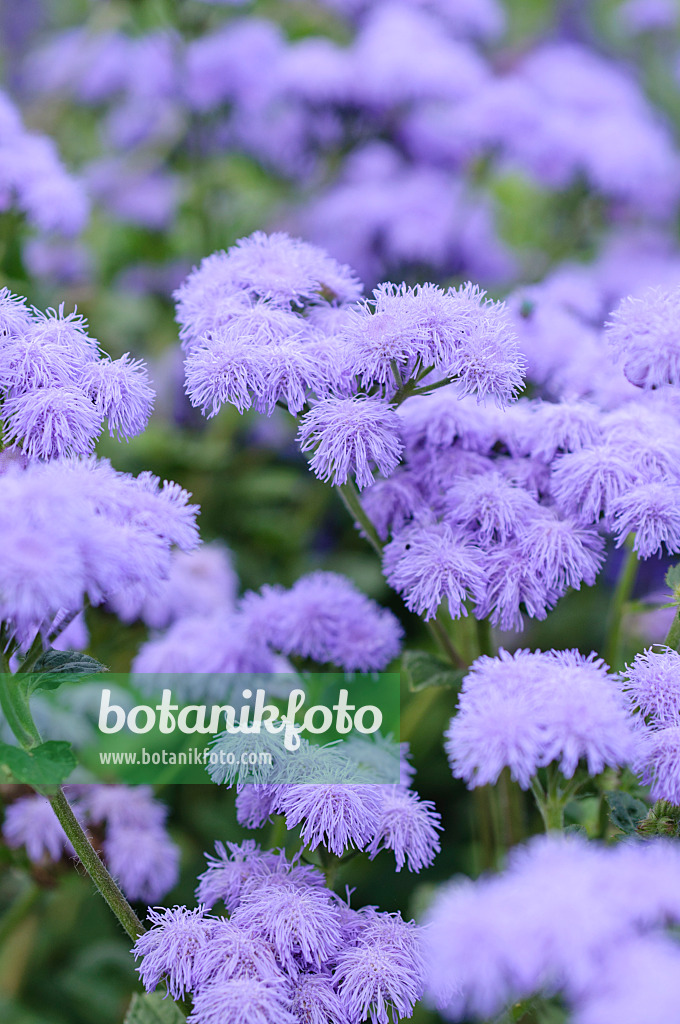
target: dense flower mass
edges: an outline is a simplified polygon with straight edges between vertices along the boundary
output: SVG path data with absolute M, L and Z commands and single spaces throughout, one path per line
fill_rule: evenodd
M 599 1021 L 605 999 L 607 1007 L 624 1005 L 629 997 L 644 1002 L 649 1019 L 665 1019 L 657 1010 L 667 1005 L 664 984 L 659 988 L 656 968 L 646 978 L 637 969 L 633 977 L 620 968 L 640 954 L 641 964 L 676 965 L 680 959 L 678 943 L 664 932 L 667 925 L 677 923 L 680 908 L 678 882 L 678 853 L 674 844 L 661 842 L 623 844 L 611 850 L 576 838 L 544 837 L 512 852 L 503 875 L 450 883 L 435 899 L 424 930 L 429 995 L 448 1019 L 491 1018 L 507 1004 L 538 994 L 560 993 L 578 1020 Z M 625 1013 L 621 1020 L 634 1020 Z
M 182 907 L 148 912 L 152 928 L 138 939 L 134 949 L 144 987 L 150 992 L 164 976 L 173 997 L 193 996 L 192 1024 L 216 1024 L 227 1016 L 231 1020 L 257 1020 L 265 1024 L 301 1020 L 353 1024 L 368 1020 L 382 1024 L 410 1017 L 423 988 L 424 964 L 420 948 L 420 929 L 397 914 L 382 913 L 372 906 L 355 911 L 326 887 L 320 870 L 287 859 L 284 852 L 264 852 L 249 840 L 239 848 L 234 844 L 218 845 L 218 860 L 211 858 L 198 890 L 199 896 L 224 899 L 229 918 L 207 913 L 203 905 L 193 910 Z
M 446 733 L 446 748 L 454 776 L 463 778 L 471 787 L 495 782 L 503 768 L 508 767 L 513 777 L 526 789 L 539 769 L 556 760 L 565 777 L 572 777 L 580 760 L 586 761 L 589 774 L 596 775 L 608 765 L 617 766 L 634 760 L 638 747 L 632 722 L 627 713 L 616 677 L 609 675 L 603 661 L 584 657 L 573 651 L 539 652 L 518 651 L 513 656 L 502 650 L 497 658 L 482 657 L 475 662 L 463 683 L 457 710 Z
M 29 309 L 25 300 L 3 288 L 0 292 L 0 407 L 2 411 L 4 444 L 19 448 L 31 458 L 47 459 L 91 453 L 106 418 L 111 436 L 127 439 L 145 430 L 155 398 L 144 364 L 127 353 L 118 359 L 102 358 L 97 341 L 88 334 L 86 321 L 75 312 L 66 315 L 62 304 L 58 311 Z

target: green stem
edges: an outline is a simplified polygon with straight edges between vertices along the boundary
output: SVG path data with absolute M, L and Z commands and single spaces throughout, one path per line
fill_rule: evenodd
M 37 884 L 31 881 L 25 888 L 0 919 L 0 947 L 12 936 L 16 928 L 31 911 L 42 895 L 42 890 Z
M 98 890 L 130 938 L 134 941 L 146 930 L 94 849 L 73 811 L 60 786 L 57 793 L 49 799 L 55 813 L 83 866 Z
M 10 728 L 23 748 L 29 750 L 41 744 L 41 738 L 32 718 L 27 697 L 22 688 L 20 679 L 3 671 L 0 675 L 0 706 Z
M 610 607 L 607 635 L 605 646 L 604 657 L 610 667 L 615 668 L 619 665 L 622 623 L 627 603 L 632 595 L 638 569 L 638 558 L 636 553 L 633 549 L 634 535 L 629 535 L 625 542 L 627 550 L 619 575 Z
M 373 524 L 366 514 L 361 503 L 355 484 L 348 482 L 338 486 L 336 490 L 353 519 L 360 525 L 367 539 L 379 557 L 382 557 L 382 544 Z
M 456 649 L 447 631 L 441 622 L 436 617 L 427 621 L 427 626 L 437 643 L 455 668 L 466 668 L 466 663 Z
M 333 889 L 337 876 L 339 870 L 342 862 L 340 857 L 322 847 L 320 853 L 321 865 L 325 876 L 326 886 L 329 890 Z
M 676 650 L 680 649 L 680 605 L 678 605 L 675 616 L 672 622 L 671 626 L 664 642 L 666 646 Z
M 564 827 L 564 812 L 567 804 L 579 787 L 581 783 L 574 778 L 568 781 L 564 780 L 556 764 L 550 764 L 547 769 L 547 789 L 542 786 L 537 776 L 532 777 L 531 788 L 543 821 L 546 832 L 554 830 L 562 831 Z
M 44 652 L 44 647 L 42 635 L 38 631 L 31 645 L 18 670 L 18 673 L 27 673 L 31 671 Z
M 475 619 L 476 625 L 476 630 L 479 654 L 492 656 L 494 652 L 491 634 L 491 627 L 488 619 Z

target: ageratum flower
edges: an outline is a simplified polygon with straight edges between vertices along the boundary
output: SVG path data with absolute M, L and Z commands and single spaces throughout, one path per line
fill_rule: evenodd
M 220 918 L 212 924 L 209 944 L 201 948 L 194 959 L 193 971 L 194 985 L 198 991 L 206 986 L 236 978 L 246 978 L 276 983 L 283 981 L 284 976 L 275 958 L 273 947 L 268 941 L 241 928 L 230 921 Z
M 27 856 L 32 863 L 38 863 L 46 857 L 57 862 L 67 850 L 71 850 L 70 844 L 47 798 L 37 795 L 33 795 L 20 798 L 7 806 L 2 827 L 2 837 L 11 849 L 25 847 Z
M 590 775 L 596 775 L 608 765 L 615 766 L 631 762 L 638 754 L 638 741 L 616 678 L 609 675 L 603 662 L 581 656 L 576 652 L 538 652 L 518 651 L 513 656 L 502 650 L 497 658 L 482 657 L 475 662 L 463 683 L 456 714 L 452 719 L 446 734 L 446 749 L 454 776 L 465 780 L 470 788 L 495 782 L 505 766 L 522 787 L 527 788 L 539 768 L 557 760 L 565 777 L 572 777 L 580 759 L 586 760 Z
M 302 451 L 314 451 L 310 464 L 318 478 L 336 485 L 345 484 L 352 474 L 360 490 L 374 482 L 374 467 L 386 478 L 398 467 L 403 449 L 399 418 L 391 405 L 378 399 L 360 395 L 352 398 L 325 398 L 318 402 L 302 419 L 297 439 Z
M 391 849 L 395 852 L 396 870 L 400 872 L 408 858 L 408 871 L 418 872 L 432 863 L 440 849 L 440 841 L 436 831 L 441 830 L 440 817 L 431 801 L 421 801 L 416 793 L 396 785 L 383 792 L 378 820 L 375 824 L 373 837 L 367 849 L 372 860 L 381 849 Z
M 133 949 L 135 959 L 142 958 L 142 963 L 137 969 L 146 991 L 153 991 L 163 978 L 167 981 L 168 990 L 174 999 L 181 999 L 194 988 L 194 962 L 199 952 L 209 946 L 214 919 L 206 916 L 202 906 L 192 911 L 178 905 L 161 911 L 150 909 L 147 916 L 153 926 L 138 938 Z
M 116 360 L 96 360 L 89 365 L 85 374 L 85 382 L 99 412 L 108 422 L 110 436 L 128 439 L 143 432 L 152 411 L 155 394 L 150 384 L 145 365 L 142 361 L 132 359 L 128 352 Z
M 632 707 L 639 711 L 649 722 L 652 727 L 659 728 L 680 724 L 680 653 L 668 647 L 659 647 L 646 650 L 642 653 L 637 654 L 633 662 L 626 668 L 624 687 Z
M 166 895 L 179 881 L 179 849 L 171 840 L 165 828 L 146 825 L 117 825 L 109 827 L 103 843 L 103 850 L 108 868 L 128 898 L 153 904 Z
M 232 1024 L 298 1024 L 299 1019 L 290 1012 L 290 998 L 286 984 L 278 979 L 233 978 L 228 980 L 216 981 L 203 987 L 196 993 L 193 1003 L 194 1010 L 187 1019 L 190 1024 L 222 1024 L 226 1019 Z
M 244 895 L 230 918 L 233 923 L 260 936 L 272 944 L 277 957 L 286 970 L 294 976 L 301 965 L 319 970 L 338 953 L 342 945 L 340 913 L 330 892 L 314 888 L 300 888 L 288 882 L 271 882 L 264 882 L 254 890 Z
M 278 787 L 274 805 L 276 810 L 285 816 L 286 825 L 289 830 L 301 825 L 300 835 L 305 845 L 312 849 L 322 844 L 338 856 L 342 856 L 349 848 L 363 849 L 374 835 L 383 802 L 380 787 L 361 784 L 349 773 L 346 779 L 339 779 L 338 783 L 284 784 Z
M 619 548 L 631 532 L 635 534 L 633 548 L 642 560 L 662 552 L 664 546 L 670 554 L 680 552 L 680 486 L 668 483 L 652 482 L 637 484 L 621 495 L 613 504 L 611 510 L 614 532 Z
M 455 618 L 468 614 L 464 602 L 470 596 L 480 599 L 484 589 L 484 578 L 478 552 L 462 532 L 457 532 L 447 523 L 415 523 L 402 529 L 383 550 L 383 570 L 388 581 L 404 598 L 407 608 L 429 619 L 434 616 L 441 602 L 446 598 L 451 616 Z
M 270 879 L 272 875 L 279 875 L 293 884 L 314 887 L 322 883 L 322 876 L 315 868 L 299 863 L 299 859 L 288 860 L 282 852 L 264 851 L 252 840 L 245 840 L 240 844 L 215 842 L 216 857 L 207 856 L 207 870 L 200 876 L 196 895 L 198 902 L 211 909 L 220 899 L 229 913 L 239 904 L 245 884 L 252 879 Z M 238 796 L 260 788 L 256 784 L 245 787 Z
M 669 290 L 653 287 L 648 289 L 639 297 L 629 296 L 614 310 L 605 328 L 607 338 L 617 358 L 622 362 L 625 375 L 635 385 L 645 388 L 655 388 L 665 384 L 680 385 L 680 340 L 677 327 L 680 314 L 680 289 Z
M 305 1024 L 349 1024 L 349 1019 L 347 1011 L 335 989 L 331 977 L 324 975 L 300 974 L 296 981 L 293 993 L 291 1008 L 296 1020 Z

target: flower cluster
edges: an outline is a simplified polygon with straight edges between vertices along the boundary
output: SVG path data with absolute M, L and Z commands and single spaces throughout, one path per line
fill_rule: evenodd
M 170 571 L 172 546 L 188 550 L 197 545 L 196 506 L 188 504 L 189 494 L 173 482 L 162 483 L 148 471 L 136 477 L 115 471 L 107 461 L 73 459 L 30 463 L 25 469 L 16 461 L 4 464 L 0 480 L 0 530 L 7 545 L 0 566 L 0 620 L 21 645 L 30 643 L 38 629 L 48 640 L 64 621 L 64 614 L 79 612 L 87 598 L 94 606 L 115 594 L 128 591 L 152 593 Z
M 383 669 L 400 653 L 402 630 L 396 617 L 359 592 L 347 578 L 332 572 L 316 572 L 300 578 L 291 589 L 266 584 L 259 593 L 247 593 L 236 606 L 222 597 L 209 612 L 195 608 L 196 599 L 183 591 L 177 591 L 177 600 L 189 613 L 180 615 L 168 631 L 142 645 L 133 663 L 133 671 L 141 673 L 186 672 L 275 672 L 285 665 L 277 655 L 284 654 L 351 671 L 371 671 Z
M 606 664 L 592 656 L 586 658 L 575 651 L 518 651 L 511 655 L 502 649 L 496 658 L 482 657 L 474 662 L 463 683 L 456 714 L 452 719 L 446 734 L 446 749 L 454 776 L 464 779 L 470 787 L 496 782 L 501 771 L 507 767 L 523 788 L 527 788 L 539 768 L 557 761 L 563 775 L 570 779 L 582 759 L 591 775 L 599 774 L 607 766 L 615 767 L 634 761 L 638 750 L 637 736 L 616 676 L 608 674 Z
M 428 913 L 424 930 L 428 993 L 447 1019 L 493 1018 L 507 1005 L 540 993 L 549 998 L 559 992 L 576 1019 L 593 1024 L 604 1021 L 665 1020 L 675 1004 L 672 980 L 680 962 L 680 948 L 665 928 L 680 921 L 679 855 L 676 845 L 663 841 L 623 844 L 611 849 L 577 839 L 552 836 L 533 840 L 528 846 L 511 851 L 505 873 L 476 881 L 454 881 L 439 893 Z
M 625 688 L 631 707 L 644 718 L 646 726 L 642 734 L 640 749 L 637 759 L 637 767 L 645 784 L 651 784 L 651 796 L 680 806 L 680 654 L 671 648 L 659 647 L 637 655 L 626 671 Z
M 190 1024 L 215 1024 L 226 1019 L 244 1023 L 255 1018 L 263 1024 L 293 1024 L 299 1020 L 352 1024 L 370 1020 L 374 1024 L 386 1024 L 409 1016 L 422 992 L 424 966 L 420 948 L 420 934 L 413 922 L 405 922 L 399 914 L 381 913 L 371 906 L 355 911 L 326 887 L 321 872 L 280 851 L 263 851 L 250 840 L 238 846 L 217 844 L 218 859 L 209 858 L 209 869 L 200 879 L 198 899 L 208 898 L 208 907 L 222 899 L 230 917 L 220 917 L 207 913 L 204 904 L 193 910 L 181 906 L 148 913 L 152 928 L 137 940 L 133 953 L 142 961 L 138 971 L 149 992 L 164 978 L 172 997 L 194 996 Z
M 170 837 L 165 826 L 167 808 L 153 797 L 149 786 L 93 785 L 67 786 L 74 811 L 82 825 L 101 834 L 101 848 L 107 866 L 129 899 L 152 904 L 166 895 L 179 880 L 179 850 Z M 1 834 L 8 846 L 14 849 L 24 847 L 29 860 L 34 864 L 60 860 L 63 855 L 76 856 L 46 796 L 22 796 L 7 806 Z
M 29 458 L 48 459 L 70 455 L 91 453 L 106 418 L 111 436 L 129 438 L 144 431 L 151 412 L 154 396 L 144 364 L 127 353 L 118 359 L 102 358 L 97 341 L 88 334 L 86 321 L 75 312 L 65 315 L 63 307 L 45 312 L 28 308 L 26 301 L 3 288 L 0 292 L 0 407 L 4 424 L 3 437 L 4 444 L 21 448 Z

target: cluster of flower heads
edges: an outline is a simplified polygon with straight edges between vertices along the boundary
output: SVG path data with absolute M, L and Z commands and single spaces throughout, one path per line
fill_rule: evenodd
M 298 438 L 302 451 L 312 451 L 311 464 L 318 477 L 343 485 L 352 475 L 361 489 L 373 481 L 375 468 L 386 477 L 397 468 L 404 448 L 395 406 L 409 390 L 427 389 L 453 380 L 456 395 L 492 396 L 500 406 L 514 399 L 522 386 L 523 364 L 506 307 L 485 297 L 485 293 L 470 284 L 446 291 L 432 284 L 410 288 L 385 283 L 374 291 L 372 300 L 360 300 L 361 287 L 351 272 L 317 248 L 283 234 L 269 235 L 257 232 L 226 251 L 207 257 L 176 292 L 178 321 L 186 353 L 186 390 L 193 404 L 212 416 L 226 403 L 270 414 L 278 403 L 296 415 L 308 408 L 302 417 Z
M 149 787 L 93 784 L 66 787 L 74 812 L 83 826 L 94 831 L 101 838 L 101 849 L 106 865 L 129 899 L 151 904 L 163 898 L 177 883 L 179 875 L 179 850 L 172 841 L 165 826 L 167 808 L 154 798 Z M 21 797 L 7 806 L 2 827 L 2 836 L 7 845 L 14 849 L 24 847 L 29 860 L 34 864 L 59 861 L 64 855 L 76 858 L 75 853 L 46 797 L 35 795 Z
M 580 1023 L 595 1024 L 672 1020 L 677 1011 L 673 982 L 680 963 L 680 946 L 665 928 L 680 921 L 680 855 L 676 844 L 664 841 L 633 842 L 607 848 L 572 837 L 549 836 L 510 852 L 505 872 L 476 881 L 453 881 L 434 898 L 424 930 L 428 994 L 447 1019 L 494 1018 L 505 1006 L 541 993 L 549 998 L 559 994 Z
M 48 137 L 28 132 L 22 122 L 18 111 L 5 93 L 0 93 L 0 163 L 2 170 L 0 181 L 0 213 L 16 208 L 25 214 L 30 224 L 41 232 L 70 236 L 78 233 L 86 224 L 89 213 L 89 204 L 82 184 L 67 172 L 60 159 L 55 145 Z
M 194 997 L 190 1024 L 216 1024 L 227 1019 L 242 1024 L 256 1019 L 261 1024 L 291 1024 L 302 1021 L 336 1024 L 387 1024 L 409 1017 L 422 993 L 424 968 L 419 928 L 395 914 L 383 913 L 370 906 L 355 911 L 326 887 L 320 870 L 300 862 L 298 855 L 289 860 L 283 851 L 263 851 L 251 840 L 239 845 L 217 843 L 217 858 L 209 858 L 209 869 L 200 877 L 197 898 L 202 902 L 195 910 L 180 906 L 148 913 L 152 928 L 138 939 L 133 951 L 141 963 L 138 969 L 144 986 L 151 992 L 163 979 L 173 998 Z M 227 917 L 206 912 L 220 901 L 226 909 Z
M 199 614 L 188 590 L 186 603 L 191 601 L 190 614 L 181 614 L 164 634 L 152 638 L 141 647 L 133 663 L 133 671 L 140 673 L 184 672 L 223 673 L 275 672 L 290 667 L 279 655 L 294 656 L 321 664 L 333 665 L 348 671 L 371 671 L 383 669 L 400 653 L 402 630 L 396 617 L 357 590 L 350 580 L 336 573 L 319 571 L 302 577 L 289 589 L 267 584 L 257 593 L 248 593 L 233 607 L 233 590 L 221 598 L 208 614 Z M 158 616 L 166 617 L 159 606 Z
M 645 784 L 651 784 L 651 796 L 680 806 L 680 654 L 671 648 L 659 646 L 639 654 L 625 672 L 624 687 L 632 708 L 643 717 L 646 727 L 642 734 L 639 753 L 636 759 L 638 769 Z
M 160 480 L 147 471 L 136 477 L 115 471 L 107 461 L 69 459 L 23 464 L 6 458 L 0 473 L 0 532 L 5 543 L 0 568 L 0 620 L 21 645 L 29 643 L 39 629 L 48 640 L 65 620 L 64 616 L 77 613 L 88 599 L 94 606 L 116 594 L 130 590 L 152 594 L 169 573 L 173 545 L 187 551 L 198 544 L 197 507 L 188 503 L 189 495 L 178 484 Z
M 211 20 L 207 32 L 186 41 L 169 29 L 139 35 L 86 23 L 57 33 L 30 52 L 23 78 L 29 93 L 64 95 L 99 109 L 105 153 L 87 168 L 95 196 L 117 217 L 157 227 L 172 219 L 183 189 L 162 158 L 179 148 L 198 119 L 202 119 L 201 157 L 206 160 L 223 152 L 245 152 L 274 173 L 305 185 L 305 204 L 290 214 L 288 223 L 375 281 L 396 269 L 430 266 L 446 274 L 465 273 L 499 279 L 513 273 L 514 265 L 494 225 L 494 204 L 474 173 L 482 158 L 492 180 L 518 171 L 549 190 L 562 190 L 585 179 L 591 191 L 609 201 L 616 216 L 629 209 L 654 217 L 667 217 L 678 203 L 677 154 L 668 125 L 647 99 L 632 69 L 577 40 L 538 42 L 510 62 L 503 48 L 489 55 L 488 46 L 504 46 L 505 11 L 495 0 L 473 3 L 324 1 L 350 23 L 342 29 L 349 41 L 337 42 L 335 19 L 328 17 L 330 33 L 288 39 L 280 24 L 249 12 Z M 629 4 L 630 33 L 646 19 Z
M 607 766 L 615 767 L 635 762 L 639 751 L 639 739 L 617 676 L 608 673 L 606 664 L 592 656 L 587 658 L 574 651 L 518 651 L 511 655 L 502 649 L 496 658 L 484 656 L 473 663 L 463 682 L 456 713 L 446 732 L 446 749 L 454 776 L 464 779 L 470 787 L 495 783 L 503 768 L 509 768 L 511 775 L 525 789 L 540 768 L 556 761 L 564 777 L 572 777 L 580 761 L 586 762 L 589 775 L 599 774 Z
M 398 872 L 406 865 L 409 871 L 418 872 L 432 864 L 439 849 L 440 817 L 431 801 L 422 800 L 411 788 L 413 769 L 409 762 L 407 745 L 397 745 L 389 737 L 372 740 L 355 736 L 335 745 L 317 746 L 303 739 L 298 750 L 291 752 L 270 737 L 240 737 L 224 734 L 216 739 L 215 748 L 235 755 L 231 758 L 220 758 L 209 768 L 213 781 L 230 786 L 237 782 L 236 810 L 239 823 L 246 828 L 261 828 L 275 814 L 283 815 L 288 830 L 299 828 L 303 844 L 312 851 L 321 846 L 340 857 L 353 850 L 365 850 L 373 860 L 381 850 L 392 850 Z M 259 759 L 256 765 L 245 765 L 240 756 L 242 750 L 259 748 L 270 753 L 269 763 Z
M 63 306 L 43 312 L 27 305 L 26 300 L 3 288 L 0 292 L 0 408 L 2 416 L 4 444 L 19 447 L 30 458 L 48 459 L 77 454 L 91 454 L 106 418 L 111 436 L 129 438 L 144 431 L 152 409 L 154 396 L 144 364 L 127 353 L 115 360 L 102 356 L 97 341 L 88 334 L 86 321 L 76 313 L 64 314 Z

